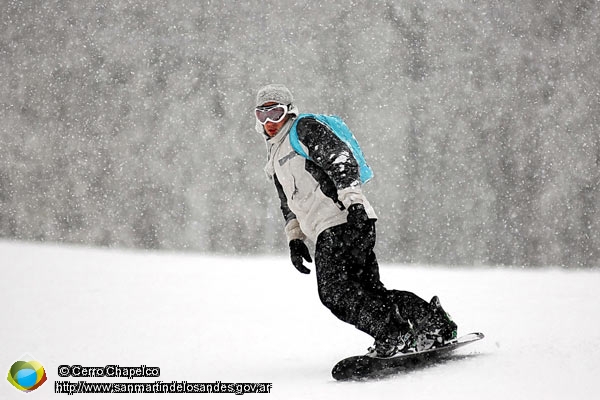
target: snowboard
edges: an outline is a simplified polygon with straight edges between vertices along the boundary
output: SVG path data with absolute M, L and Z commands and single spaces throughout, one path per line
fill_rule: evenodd
M 364 355 L 348 357 L 340 361 L 333 367 L 332 374 L 333 378 L 337 380 L 357 380 L 383 377 L 395 373 L 403 371 L 409 371 L 435 362 L 445 355 L 461 347 L 475 342 L 484 338 L 483 333 L 471 333 L 445 343 L 445 345 L 424 351 L 411 353 L 400 353 L 394 356 L 387 358 L 383 358 Z

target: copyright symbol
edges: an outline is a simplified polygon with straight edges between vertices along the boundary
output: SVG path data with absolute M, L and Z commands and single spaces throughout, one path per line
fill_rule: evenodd
M 69 377 L 70 375 L 70 366 L 66 365 L 60 365 L 58 368 L 58 373 L 59 377 Z

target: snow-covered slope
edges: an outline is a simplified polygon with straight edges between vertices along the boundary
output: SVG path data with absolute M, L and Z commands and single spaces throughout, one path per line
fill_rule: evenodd
M 457 351 L 464 356 L 447 363 L 378 381 L 341 383 L 330 378 L 331 367 L 342 357 L 363 352 L 371 343 L 370 337 L 335 319 L 318 301 L 314 274 L 300 275 L 285 258 L 242 258 L 122 251 L 7 242 L 0 242 L 0 324 L 0 369 L 5 371 L 26 352 L 44 364 L 49 380 L 37 390 L 25 395 L 12 388 L 6 380 L 0 386 L 0 399 L 44 399 L 52 397 L 57 379 L 58 365 L 106 366 L 160 366 L 161 377 L 133 379 L 128 382 L 185 381 L 192 383 L 272 383 L 271 394 L 246 394 L 251 397 L 281 399 L 510 399 L 588 399 L 596 396 L 595 381 L 600 374 L 600 301 L 597 294 L 600 283 L 600 272 L 572 272 L 560 270 L 529 271 L 518 269 L 471 269 L 382 265 L 382 279 L 388 287 L 410 290 L 426 298 L 437 294 L 459 325 L 459 333 L 483 331 L 487 339 Z M 132 394 L 78 395 L 105 398 L 131 398 Z M 86 378 L 90 382 L 122 382 L 128 379 Z M 145 394 L 139 398 L 164 398 L 165 394 Z M 85 379 L 67 378 L 72 382 Z

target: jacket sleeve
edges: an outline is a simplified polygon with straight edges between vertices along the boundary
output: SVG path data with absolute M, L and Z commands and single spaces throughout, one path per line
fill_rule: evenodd
M 288 242 L 292 240 L 297 239 L 303 240 L 306 238 L 305 234 L 301 230 L 300 226 L 295 214 L 291 210 L 288 205 L 287 198 L 283 189 L 283 188 L 276 175 L 273 175 L 273 180 L 275 184 L 278 194 L 280 201 L 280 207 L 284 218 L 286 223 L 285 227 L 285 231 Z
M 308 154 L 312 161 L 325 171 L 325 172 L 333 182 L 338 192 L 338 198 L 343 203 L 346 208 L 355 203 L 363 203 L 363 198 L 360 177 L 359 165 L 350 148 L 334 133 L 325 125 L 313 118 L 307 117 L 300 120 L 297 126 L 298 138 L 301 144 L 305 146 Z

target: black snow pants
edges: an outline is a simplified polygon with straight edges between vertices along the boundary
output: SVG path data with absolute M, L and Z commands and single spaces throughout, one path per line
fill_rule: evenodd
M 370 220 L 360 231 L 347 224 L 338 225 L 322 232 L 317 239 L 315 253 L 315 262 L 320 300 L 336 317 L 379 340 L 397 337 L 406 331 L 407 321 L 416 322 L 424 318 L 428 314 L 429 304 L 412 292 L 386 289 L 380 279 L 379 269 L 374 250 L 376 239 L 375 220 Z

